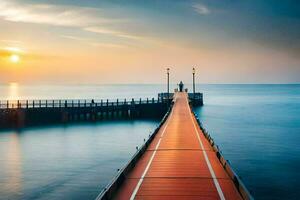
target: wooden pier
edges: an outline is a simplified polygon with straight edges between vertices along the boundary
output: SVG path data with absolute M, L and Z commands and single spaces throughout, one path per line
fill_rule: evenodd
M 150 199 L 233 199 L 253 199 L 238 177 L 233 171 L 227 161 L 224 159 L 219 150 L 205 130 L 201 127 L 199 122 L 192 112 L 188 100 L 188 95 L 184 92 L 177 92 L 174 97 L 174 104 L 163 119 L 159 126 L 144 145 L 139 150 L 132 159 L 118 174 L 115 178 L 98 196 L 96 200 L 117 199 L 141 199 L 145 200 Z
M 155 98 L 152 99 L 126 100 L 121 101 L 119 100 L 112 101 L 106 100 L 41 100 L 9 102 L 5 102 L 0 107 L 0 128 L 13 128 L 15 127 L 20 128 L 26 126 L 73 122 L 84 121 L 92 121 L 108 119 L 117 119 L 152 118 L 161 118 L 165 113 L 167 109 L 167 103 Z
M 110 100 L 95 100 L 91 99 L 87 100 L 30 100 L 0 101 L 0 128 L 21 128 L 27 126 L 42 125 L 46 125 L 58 123 L 65 123 L 83 121 L 92 121 L 112 119 L 126 119 L 149 118 L 156 118 L 161 119 L 169 108 L 172 97 L 170 94 L 171 99 L 165 99 L 160 93 L 157 98 L 136 99 Z M 194 99 L 198 102 L 201 99 Z

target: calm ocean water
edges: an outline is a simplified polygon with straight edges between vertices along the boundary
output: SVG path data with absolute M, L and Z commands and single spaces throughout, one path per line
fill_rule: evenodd
M 101 190 L 124 164 L 128 161 L 135 151 L 135 146 L 142 144 L 143 139 L 158 125 L 158 121 L 136 120 L 138 121 L 124 121 L 102 122 L 94 124 L 85 124 L 25 129 L 21 131 L 0 131 L 0 199 L 94 199 Z M 195 110 L 199 115 L 201 120 L 237 173 L 242 179 L 247 187 L 253 194 L 256 199 L 298 199 L 300 192 L 296 183 L 300 178 L 300 85 L 197 85 L 198 90 L 204 93 L 204 106 Z M 51 86 L 22 86 L 15 84 L 0 85 L 0 100 L 7 99 L 43 99 L 72 98 L 81 99 L 86 98 L 103 99 L 153 97 L 166 88 L 162 85 L 80 85 L 65 86 L 61 85 Z

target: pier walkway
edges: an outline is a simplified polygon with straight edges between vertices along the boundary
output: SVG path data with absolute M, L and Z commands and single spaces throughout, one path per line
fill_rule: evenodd
M 145 200 L 150 199 L 244 199 L 239 191 L 234 180 L 220 161 L 212 145 L 202 132 L 189 106 L 187 94 L 183 92 L 177 92 L 174 98 L 174 105 L 167 119 L 163 124 L 143 154 L 132 169 L 126 174 L 124 179 L 121 183 L 108 199 L 141 199 Z M 107 199 L 104 194 L 100 199 Z

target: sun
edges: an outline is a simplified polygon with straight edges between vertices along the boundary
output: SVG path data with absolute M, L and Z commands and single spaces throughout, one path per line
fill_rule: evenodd
M 20 60 L 20 56 L 16 54 L 14 54 L 10 56 L 10 61 L 14 63 L 18 63 Z

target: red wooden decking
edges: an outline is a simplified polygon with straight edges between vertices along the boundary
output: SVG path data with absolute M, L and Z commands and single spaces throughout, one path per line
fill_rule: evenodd
M 202 133 L 189 107 L 186 93 L 176 93 L 174 106 L 167 120 L 161 128 L 148 148 L 131 172 L 126 177 L 126 179 L 115 195 L 115 199 L 142 199 L 144 200 L 151 199 L 242 199 L 234 184 L 220 163 L 215 153 L 207 140 Z

